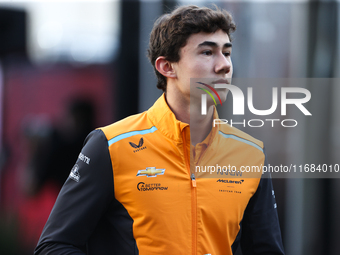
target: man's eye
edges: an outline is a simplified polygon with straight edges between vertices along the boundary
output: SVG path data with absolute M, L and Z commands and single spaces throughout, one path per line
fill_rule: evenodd
M 231 52 L 227 52 L 223 53 L 225 57 L 227 57 L 231 56 Z
M 208 55 L 206 56 L 212 55 L 212 52 L 209 50 L 204 51 L 201 53 L 204 55 Z

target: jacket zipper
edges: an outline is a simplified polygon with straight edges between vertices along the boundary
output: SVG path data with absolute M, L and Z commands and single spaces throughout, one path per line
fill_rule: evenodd
M 191 191 L 192 219 L 192 255 L 196 255 L 197 251 L 197 200 L 196 185 L 196 181 L 195 174 L 191 173 L 190 166 L 190 158 L 187 152 L 185 129 L 184 129 L 182 133 L 184 151 L 185 161 L 186 165 L 191 181 L 192 186 Z

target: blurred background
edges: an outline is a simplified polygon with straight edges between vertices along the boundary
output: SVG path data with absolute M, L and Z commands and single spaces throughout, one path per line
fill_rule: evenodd
M 161 94 L 157 89 L 153 70 L 146 57 L 149 36 L 153 23 L 158 16 L 181 4 L 192 4 L 209 6 L 215 4 L 232 12 L 238 28 L 233 35 L 233 51 L 234 77 L 250 79 L 261 78 L 305 78 L 324 79 L 321 86 L 306 86 L 312 94 L 312 99 L 308 106 L 314 117 L 304 119 L 298 129 L 257 129 L 245 130 L 266 144 L 268 158 L 271 164 L 306 163 L 340 164 L 339 110 L 340 80 L 340 5 L 339 1 L 173 1 L 160 0 L 109 1 L 1 1 L 0 2 L 0 254 L 31 254 L 36 244 L 60 188 L 76 160 L 86 136 L 94 128 L 106 125 L 130 115 L 148 109 Z M 316 179 L 287 178 L 273 179 L 286 254 L 293 255 L 340 254 L 340 219 L 340 184 L 339 179 Z M 258 100 L 266 100 L 269 92 L 265 92 Z

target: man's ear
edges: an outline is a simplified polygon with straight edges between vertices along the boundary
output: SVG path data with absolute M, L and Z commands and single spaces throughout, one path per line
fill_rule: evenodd
M 174 68 L 173 67 L 172 63 L 167 60 L 166 60 L 164 56 L 161 56 L 157 58 L 155 62 L 155 67 L 159 73 L 160 73 L 164 76 L 168 78 L 176 78 L 177 76 Z

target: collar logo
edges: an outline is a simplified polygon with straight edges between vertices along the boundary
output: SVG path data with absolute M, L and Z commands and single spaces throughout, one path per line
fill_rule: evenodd
M 156 167 L 148 167 L 144 170 L 138 170 L 138 172 L 136 176 L 140 176 L 155 177 L 158 175 L 163 175 L 165 171 L 165 169 L 156 169 Z

